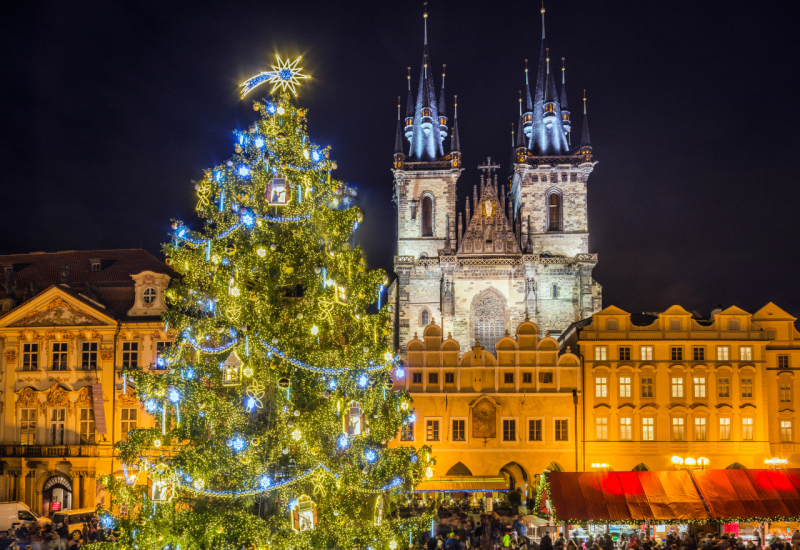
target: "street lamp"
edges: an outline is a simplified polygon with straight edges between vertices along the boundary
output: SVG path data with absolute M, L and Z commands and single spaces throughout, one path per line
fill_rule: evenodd
M 771 469 L 781 468 L 788 464 L 788 459 L 782 459 L 774 457 L 773 458 L 764 460 L 765 464 L 769 465 Z
M 605 470 L 610 468 L 608 464 L 606 463 L 592 463 L 590 467 L 596 470 Z
M 675 470 L 681 469 L 690 470 L 698 469 L 702 470 L 711 462 L 705 457 L 700 457 L 696 459 L 692 457 L 683 458 L 679 456 L 672 456 L 671 461 Z

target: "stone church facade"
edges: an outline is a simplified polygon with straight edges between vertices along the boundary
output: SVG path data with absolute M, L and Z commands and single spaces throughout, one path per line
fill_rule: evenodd
M 588 317 L 602 308 L 601 286 L 591 277 L 598 255 L 590 253 L 587 208 L 587 181 L 594 167 L 585 110 L 581 146 L 569 148 L 571 126 L 563 78 L 560 99 L 549 66 L 549 55 L 543 44 L 533 97 L 526 82 L 526 110 L 521 106 L 518 133 L 513 152 L 513 172 L 509 187 L 498 182 L 499 166 L 489 160 L 481 166 L 480 182 L 474 182 L 462 212 L 457 211 L 457 185 L 463 169 L 455 103 L 452 129 L 448 124 L 443 78 L 437 99 L 428 52 L 427 29 L 417 96 L 412 92 L 410 77 L 405 120 L 398 115 L 393 167 L 394 197 L 398 211 L 397 246 L 394 267 L 397 278 L 390 287 L 390 299 L 394 309 L 393 344 L 403 354 L 409 342 L 434 320 L 465 350 L 472 347 L 477 339 L 492 354 L 499 339 L 529 317 L 542 333 L 557 336 L 574 322 Z M 445 137 L 451 135 L 450 152 L 445 154 Z

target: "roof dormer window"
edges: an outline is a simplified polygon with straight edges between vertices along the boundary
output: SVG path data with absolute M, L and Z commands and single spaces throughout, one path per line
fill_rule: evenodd
M 90 269 L 92 272 L 101 271 L 102 267 L 102 263 L 100 259 L 90 259 Z
M 155 300 L 157 296 L 157 290 L 152 287 L 148 287 L 143 291 L 143 295 L 142 299 L 145 304 L 152 304 Z

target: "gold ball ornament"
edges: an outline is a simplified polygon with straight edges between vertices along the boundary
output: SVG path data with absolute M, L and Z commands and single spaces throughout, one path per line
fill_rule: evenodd
M 273 370 L 277 368 L 277 364 L 274 362 L 272 362 L 269 366 L 269 368 Z
M 305 110 L 301 108 L 297 110 L 297 114 L 300 118 L 301 117 L 305 116 Z
M 177 222 L 173 222 L 171 226 L 173 230 L 177 230 L 178 226 Z
M 255 293 L 251 293 L 250 296 L 250 300 L 256 300 L 257 296 Z
M 261 107 L 260 104 L 256 103 L 254 103 L 253 107 L 254 111 L 259 111 Z
M 218 534 L 222 534 L 224 530 L 222 526 L 221 525 L 217 527 L 215 531 Z
M 199 410 L 204 410 L 206 408 L 206 404 L 201 402 L 198 405 Z
M 229 243 L 226 248 L 227 252 L 229 253 L 233 253 L 236 251 L 236 247 L 234 243 Z
M 254 437 L 251 443 L 252 445 L 257 447 L 258 446 L 262 443 L 261 442 L 260 438 L 256 437 L 255 439 Z
M 165 260 L 166 265 L 172 265 L 173 262 L 171 257 L 166 257 Z
M 358 297 L 362 299 L 366 296 L 365 295 L 363 291 L 361 291 L 358 293 Z
M 217 333 L 221 333 L 224 329 L 225 328 L 221 325 L 217 325 L 215 326 L 215 330 Z
M 240 153 L 242 152 L 242 148 L 241 145 L 237 144 L 234 147 L 234 149 L 236 153 Z
M 252 459 L 251 457 L 246 455 L 242 455 L 240 458 L 240 462 L 245 465 L 251 463 Z
M 393 387 L 393 383 L 394 383 L 391 377 L 389 377 L 386 381 L 384 385 L 387 390 L 391 390 Z
M 290 383 L 290 381 L 286 378 L 281 378 L 278 382 L 279 387 L 283 389 L 285 389 L 289 387 Z
M 279 133 L 275 135 L 278 140 L 281 140 L 285 139 L 285 134 L 281 133 Z
M 339 231 L 338 229 L 334 229 L 333 232 L 334 235 L 337 236 L 339 235 Z
M 284 264 L 283 268 L 283 272 L 288 275 L 293 273 L 294 269 L 293 267 L 287 264 Z

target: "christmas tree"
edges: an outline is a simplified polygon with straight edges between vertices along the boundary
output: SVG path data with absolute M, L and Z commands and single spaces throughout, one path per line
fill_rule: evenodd
M 115 448 L 125 476 L 103 479 L 112 494 L 112 509 L 103 513 L 104 525 L 118 525 L 121 545 L 138 548 L 401 548 L 430 525 L 431 514 L 403 519 L 398 512 L 417 481 L 430 473 L 430 448 L 385 447 L 414 416 L 409 395 L 392 391 L 392 377 L 403 377 L 403 369 L 388 344 L 390 306 L 380 307 L 380 292 L 388 280 L 384 272 L 367 269 L 362 250 L 351 242 L 363 213 L 352 205 L 350 189 L 330 176 L 336 165 L 328 150 L 311 143 L 306 130 L 307 112 L 293 104 L 290 92 L 300 75 L 297 62 L 282 64 L 244 84 L 245 93 L 263 81 L 274 82 L 273 95 L 252 105 L 260 117 L 248 130 L 234 132 L 234 153 L 227 162 L 206 171 L 196 186 L 198 215 L 205 220 L 199 232 L 175 221 L 173 241 L 164 247 L 168 260 L 180 275 L 165 292 L 170 308 L 164 323 L 179 336 L 159 358 L 160 368 L 123 370 L 123 391 L 136 396 L 156 421 L 156 428 L 134 430 Z

